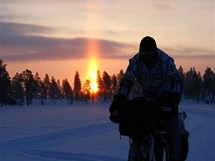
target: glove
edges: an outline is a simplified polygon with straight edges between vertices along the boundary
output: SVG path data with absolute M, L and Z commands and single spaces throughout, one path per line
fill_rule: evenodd
M 174 93 L 168 93 L 168 95 L 169 99 L 175 103 L 177 105 L 180 103 L 181 97 L 178 93 L 172 92 Z
M 115 123 L 119 123 L 119 109 L 122 103 L 122 102 L 126 100 L 126 96 L 122 94 L 117 94 L 115 95 L 114 96 L 114 97 L 109 109 L 110 115 L 109 119 L 113 122 Z
M 119 123 L 119 111 L 114 111 L 116 112 L 112 112 L 109 117 L 110 120 L 114 123 Z
M 164 104 L 170 102 L 171 103 L 175 103 L 173 104 L 178 105 L 180 103 L 181 97 L 178 93 L 174 92 L 169 92 L 163 95 L 158 99 L 161 104 L 164 103 Z
M 181 99 L 180 95 L 178 93 L 174 93 L 170 92 L 164 95 L 160 98 L 160 107 L 161 117 L 168 119 L 168 118 L 170 119 L 175 117 L 178 113 L 178 105 Z

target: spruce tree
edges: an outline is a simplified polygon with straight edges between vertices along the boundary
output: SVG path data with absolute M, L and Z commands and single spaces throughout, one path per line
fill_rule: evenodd
M 44 100 L 45 99 L 50 98 L 50 86 L 51 84 L 50 79 L 48 74 L 45 74 L 45 76 L 43 82 L 43 89 L 42 87 L 43 95 Z
M 84 101 L 88 102 L 86 101 L 90 100 L 90 93 L 91 95 L 90 91 L 91 89 L 90 84 L 90 80 L 87 79 L 84 83 L 83 88 L 83 97 Z
M 102 76 L 104 84 L 104 90 L 105 88 L 104 93 L 104 102 L 105 102 L 111 99 L 111 78 L 109 74 L 105 71 L 104 71 Z
M 24 81 L 22 75 L 23 74 L 16 73 L 12 80 L 11 85 L 11 86 L 13 93 L 13 97 L 16 103 L 16 104 L 21 105 L 23 105 L 24 101 L 25 91 L 23 83 Z
M 81 90 L 82 90 L 80 77 L 78 71 L 76 71 L 74 79 L 74 89 L 73 87 L 74 91 L 74 97 L 76 101 L 81 101 Z
M 212 68 L 207 67 L 203 76 L 203 86 L 205 98 L 205 102 L 208 103 L 214 103 L 215 99 L 215 73 L 210 69 Z
M 72 104 L 73 102 L 73 92 L 71 87 L 67 79 L 64 79 L 62 82 L 62 95 L 65 99 L 66 98 L 68 104 Z
M 117 93 L 118 92 L 118 88 L 119 84 L 117 80 L 117 78 L 115 74 L 114 73 L 111 79 L 111 94 L 113 95 Z
M 98 69 L 97 73 L 97 77 L 98 89 L 98 94 L 97 95 L 99 100 L 102 100 L 105 89 L 103 80 L 102 79 L 100 71 Z
M 3 64 L 3 62 L 0 58 L 0 102 L 1 106 L 2 106 L 6 104 L 10 104 L 14 103 L 12 96 L 11 85 L 11 81 L 8 73 L 6 69 L 6 64 Z
M 52 101 L 57 99 L 61 99 L 60 98 L 59 94 L 60 92 L 59 86 L 54 77 L 51 78 L 50 89 L 50 97 Z

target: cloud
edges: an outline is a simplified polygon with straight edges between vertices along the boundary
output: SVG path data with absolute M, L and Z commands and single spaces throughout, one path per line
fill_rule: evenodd
M 170 54 L 174 56 L 172 57 L 183 59 L 183 58 L 186 59 L 215 59 L 214 51 L 207 49 L 201 48 L 195 47 L 197 48 L 191 47 L 187 47 L 183 46 L 185 47 L 171 48 L 163 48 L 164 50 L 165 51 Z
M 44 26 L 36 25 L 26 24 L 20 23 L 4 22 L 0 22 L 0 32 L 1 34 L 10 35 L 25 35 L 36 34 L 40 34 L 54 32 L 55 29 L 53 28 L 48 27 Z
M 82 37 L 68 38 L 59 38 L 42 36 L 47 32 L 54 31 L 54 29 L 52 28 L 41 26 L 24 24 L 4 22 L 1 22 L 0 25 L 1 31 L 1 35 L 0 44 L 1 50 L 0 55 L 1 59 L 9 61 L 23 61 L 46 60 L 52 60 L 75 59 L 81 59 L 85 57 L 88 50 L 88 46 L 89 42 L 93 41 L 97 43 L 99 47 L 99 57 L 104 58 L 125 58 L 130 51 L 134 50 L 134 46 L 129 44 L 112 41 L 103 39 Z
M 173 10 L 173 7 L 170 5 L 166 3 L 158 3 L 154 4 L 154 6 L 155 10 L 159 12 L 163 11 L 168 12 L 171 10 Z
M 0 41 L 0 59 L 7 61 L 25 61 L 48 60 L 83 59 L 88 55 L 90 42 L 95 42 L 98 46 L 98 54 L 99 58 L 112 59 L 129 59 L 136 53 L 139 46 L 110 40 L 95 38 L 84 37 L 64 38 L 48 37 L 43 35 L 51 35 L 56 29 L 51 27 L 25 24 L 5 22 L 0 22 L 0 32 L 1 36 Z M 192 59 L 197 58 L 208 59 L 214 59 L 214 51 L 210 51 L 205 49 L 184 47 L 179 47 L 177 48 L 163 48 L 164 50 L 175 58 L 181 58 Z

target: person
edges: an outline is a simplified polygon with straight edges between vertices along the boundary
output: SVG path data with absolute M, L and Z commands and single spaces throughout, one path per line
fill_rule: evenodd
M 149 100 L 153 102 L 161 102 L 165 104 L 170 104 L 175 106 L 171 110 L 170 115 L 166 116 L 164 111 L 164 118 L 165 116 L 167 121 L 163 127 L 168 133 L 168 141 L 170 157 L 170 161 L 180 161 L 180 135 L 178 121 L 178 106 L 180 102 L 183 84 L 180 77 L 179 73 L 174 62 L 174 59 L 157 47 L 155 39 L 149 36 L 147 36 L 142 38 L 139 47 L 139 52 L 135 55 L 129 60 L 129 64 L 126 71 L 124 76 L 121 80 L 118 92 L 114 97 L 109 110 L 110 112 L 110 120 L 118 124 L 119 118 L 119 110 L 120 102 L 126 100 L 135 81 L 139 83 L 141 87 L 141 95 Z M 135 143 L 134 142 L 130 147 L 129 153 L 133 152 L 135 148 Z

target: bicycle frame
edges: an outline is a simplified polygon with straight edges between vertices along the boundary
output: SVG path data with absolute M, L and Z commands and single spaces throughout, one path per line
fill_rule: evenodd
M 169 159 L 169 152 L 167 143 L 167 139 L 166 137 L 167 133 L 163 131 L 159 132 L 160 131 L 156 131 L 155 134 L 151 134 L 139 141 L 133 140 L 130 144 L 130 148 L 128 157 L 128 161 L 162 161 L 165 159 L 165 161 L 168 161 Z M 162 143 L 162 154 L 162 158 L 157 158 L 157 160 L 156 159 L 155 148 L 155 144 L 159 143 L 157 141 L 156 143 L 155 135 L 158 136 L 160 143 Z M 163 157 L 164 153 L 165 155 L 165 157 Z

